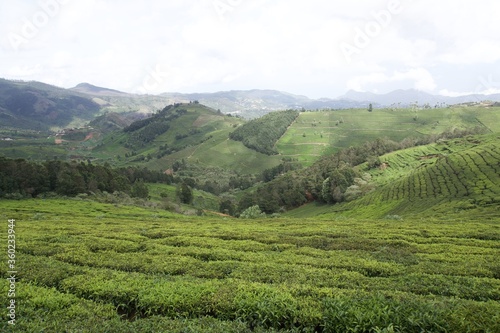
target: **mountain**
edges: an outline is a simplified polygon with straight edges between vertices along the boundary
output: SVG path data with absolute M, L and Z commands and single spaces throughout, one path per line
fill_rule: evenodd
M 325 98 L 321 99 L 311 99 L 305 96 L 292 94 L 275 90 L 238 90 L 209 93 L 195 93 L 191 94 L 171 93 L 165 93 L 160 95 L 179 102 L 186 102 L 196 100 L 203 104 L 215 109 L 219 110 L 224 113 L 228 113 L 241 116 L 245 118 L 256 118 L 273 111 L 292 109 L 296 109 L 351 108 L 365 107 L 364 103 L 345 99 L 337 100 Z
M 38 82 L 8 81 L 10 80 L 0 79 L 0 123 L 2 127 L 8 127 L 26 129 L 43 130 L 47 130 L 53 127 L 67 127 L 73 124 L 87 122 L 93 119 L 95 115 L 99 113 L 101 106 L 86 95 L 50 85 Z
M 376 94 L 368 92 L 360 92 L 352 90 L 349 91 L 338 99 L 345 100 L 361 103 L 372 103 L 381 106 L 389 106 L 400 103 L 401 106 L 407 106 L 418 102 L 419 105 L 428 104 L 432 106 L 442 104 L 442 103 L 451 105 L 475 102 L 489 101 L 500 102 L 500 94 L 486 95 L 477 94 L 454 97 L 438 95 L 434 95 L 421 91 L 413 89 L 407 90 L 397 90 L 384 94 Z
M 88 83 L 81 83 L 76 86 L 70 89 L 68 90 L 70 90 L 86 94 L 97 96 L 126 96 L 130 94 L 116 90 L 100 87 L 92 85 Z
M 236 117 L 225 115 L 213 109 L 198 103 L 179 103 L 167 106 L 150 117 L 138 120 L 115 132 L 107 134 L 91 152 L 92 157 L 112 163 L 117 162 L 119 166 L 127 166 L 131 165 L 144 166 L 156 170 L 167 170 L 177 161 L 184 161 L 209 167 L 218 167 L 248 174 L 262 171 L 275 166 L 280 163 L 281 157 L 277 156 L 268 156 L 246 147 L 243 143 L 229 139 L 229 134 L 246 121 Z M 127 119 L 106 116 L 99 118 L 98 127 L 103 128 L 121 128 Z
M 367 108 L 370 103 L 376 108 L 388 107 L 395 104 L 406 106 L 416 103 L 420 105 L 428 104 L 432 106 L 447 104 L 458 104 L 488 100 L 500 103 L 500 95 L 475 95 L 452 97 L 433 95 L 415 90 L 398 90 L 385 94 L 379 94 L 351 91 L 335 99 L 327 98 L 315 99 L 276 90 L 236 90 L 211 93 L 164 93 L 160 95 L 137 95 L 97 86 L 87 83 L 81 83 L 71 89 L 66 89 L 34 81 L 25 82 L 0 79 L 0 126 L 5 127 L 39 130 L 80 126 L 86 124 L 95 117 L 107 113 L 137 113 L 149 115 L 161 110 L 167 105 L 196 101 L 222 113 L 236 115 L 249 119 L 257 118 L 273 111 L 292 109 L 305 109 L 309 110 L 326 109 L 344 109 Z

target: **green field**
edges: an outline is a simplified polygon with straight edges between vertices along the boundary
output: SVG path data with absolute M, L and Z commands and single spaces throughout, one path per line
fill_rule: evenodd
M 219 210 L 220 203 L 220 199 L 216 196 L 210 193 L 198 190 L 193 190 L 193 202 L 191 206 L 185 205 L 180 206 L 182 210 L 192 210 L 193 208 L 198 210 L 217 211 Z M 176 190 L 176 186 L 156 183 L 151 183 L 147 185 L 149 192 L 150 199 L 154 201 L 161 202 L 175 202 L 179 201 L 177 197 Z
M 356 109 L 328 111 L 302 112 L 285 134 L 278 142 L 276 146 L 281 155 L 297 158 L 306 165 L 310 165 L 321 156 L 339 149 L 362 144 L 367 141 L 371 141 L 381 137 L 385 137 L 398 142 L 409 137 L 421 137 L 425 135 L 438 134 L 448 130 L 469 128 L 478 126 L 483 127 L 488 131 L 496 132 L 500 131 L 500 108 L 468 107 L 452 107 L 444 109 L 427 109 L 415 111 L 408 109 L 376 109 L 372 112 L 362 109 Z
M 2 243 L 7 244 L 7 219 L 15 219 L 16 253 L 16 327 L 7 324 L 6 309 L 8 304 L 7 253 L 2 261 L 1 301 L 4 313 L 0 328 L 2 332 L 409 332 L 500 332 L 500 227 L 497 220 L 469 219 L 461 221 L 460 214 L 439 218 L 393 220 L 387 219 L 352 219 L 338 216 L 320 220 L 287 218 L 254 220 L 185 217 L 164 211 L 75 200 L 35 200 L 13 201 L 1 200 L 0 215 L 3 220 L 0 236 Z
M 453 218 L 496 220 L 500 219 L 500 166 L 498 162 L 500 158 L 500 137 L 496 134 L 488 134 L 440 141 L 436 143 L 393 152 L 380 157 L 381 167 L 369 169 L 366 163 L 355 168 L 362 173 L 370 174 L 369 191 L 357 199 L 337 205 L 325 205 L 309 204 L 287 213 L 290 217 L 306 217 L 321 216 L 326 219 L 340 215 L 353 217 L 382 218 L 388 215 L 396 215 L 403 218 L 419 216 L 427 218 L 438 216 L 444 218 L 452 214 Z

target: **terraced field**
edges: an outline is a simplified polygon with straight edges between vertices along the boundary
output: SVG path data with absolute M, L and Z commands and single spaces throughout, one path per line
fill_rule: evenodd
M 445 216 L 451 212 L 460 212 L 461 216 L 467 216 L 474 217 L 479 215 L 483 218 L 500 218 L 500 137 L 495 134 L 450 140 L 431 145 L 413 148 L 388 154 L 380 158 L 384 164 L 379 170 L 371 171 L 373 182 L 378 189 L 360 199 L 341 205 L 327 208 L 321 213 L 336 212 L 343 212 L 351 216 L 380 217 L 395 214 L 403 216 L 421 215 L 432 216 L 437 214 Z
M 394 221 L 339 218 L 327 220 L 278 219 L 246 220 L 219 218 L 188 218 L 161 211 L 75 200 L 30 200 L 26 201 L 0 201 L 0 216 L 4 220 L 0 240 L 7 245 L 6 219 L 16 219 L 15 231 L 17 243 L 16 327 L 9 326 L 5 318 L 0 324 L 1 332 L 308 332 L 500 332 L 500 227 L 497 220 L 466 221 L 435 219 Z M 1 301 L 4 309 L 8 306 L 7 258 L 2 260 Z
M 417 112 L 406 109 L 393 110 L 387 109 L 377 109 L 370 113 L 366 109 L 306 112 L 302 112 L 285 134 L 279 141 L 276 146 L 281 155 L 297 158 L 306 165 L 309 165 L 326 153 L 331 153 L 339 149 L 362 144 L 367 141 L 382 137 L 386 137 L 398 142 L 406 138 L 441 133 L 448 130 L 468 128 L 478 126 L 493 132 L 500 132 L 500 115 L 499 108 L 461 107 L 453 107 L 455 108 L 418 110 Z

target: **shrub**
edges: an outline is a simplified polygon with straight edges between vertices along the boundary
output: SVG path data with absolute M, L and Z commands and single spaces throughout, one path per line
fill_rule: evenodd
M 265 213 L 263 213 L 258 205 L 255 205 L 248 208 L 240 214 L 240 218 L 248 219 L 252 219 L 261 218 L 266 216 Z

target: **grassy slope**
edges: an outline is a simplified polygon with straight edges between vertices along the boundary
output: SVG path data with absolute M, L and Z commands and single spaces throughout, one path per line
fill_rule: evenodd
M 198 163 L 209 166 L 215 166 L 232 169 L 244 173 L 256 173 L 276 165 L 281 161 L 279 157 L 261 154 L 245 147 L 242 143 L 229 140 L 228 135 L 235 128 L 232 126 L 243 123 L 241 119 L 221 115 L 201 105 L 196 104 L 180 105 L 180 108 L 187 109 L 188 113 L 172 121 L 167 132 L 159 136 L 147 147 L 139 151 L 139 155 L 147 156 L 149 154 L 156 155 L 160 146 L 165 145 L 173 146 L 177 145 L 185 148 L 177 152 L 158 159 L 154 158 L 146 162 L 129 162 L 138 156 L 126 160 L 122 157 L 130 151 L 121 144 L 127 137 L 127 133 L 114 133 L 110 135 L 103 141 L 104 147 L 100 148 L 97 156 L 103 159 L 118 155 L 122 156 L 121 165 L 144 165 L 149 168 L 157 170 L 166 170 L 177 160 L 185 159 L 189 162 Z M 175 136 L 186 134 L 193 128 L 199 129 L 199 133 L 177 140 Z
M 417 137 L 430 134 L 436 134 L 455 128 L 465 128 L 479 126 L 483 126 L 494 132 L 500 131 L 500 108 L 469 107 L 452 107 L 454 108 L 420 110 L 416 113 L 408 109 L 395 110 L 383 109 L 377 109 L 370 113 L 363 109 L 314 112 L 303 112 L 276 145 L 278 150 L 283 155 L 297 158 L 306 165 L 311 164 L 322 155 L 344 147 L 355 146 L 380 137 L 386 137 L 396 141 L 400 141 L 408 137 Z M 414 119 L 417 113 L 418 119 Z
M 370 171 L 377 189 L 358 200 L 334 206 L 319 206 L 314 204 L 303 207 L 289 213 L 292 216 L 312 216 L 320 214 L 330 218 L 336 215 L 357 216 L 380 218 L 389 215 L 400 215 L 406 217 L 418 214 L 420 216 L 446 215 L 459 212 L 461 217 L 481 217 L 490 219 L 500 217 L 500 164 L 500 138 L 497 133 L 481 136 L 450 140 L 445 142 L 394 152 L 381 157 L 381 161 L 387 164 L 387 168 Z
M 73 200 L 29 200 L 25 201 L 0 201 L 2 219 L 16 218 L 16 258 L 19 272 L 16 287 L 16 301 L 23 305 L 17 308 L 17 324 L 14 330 L 3 320 L 0 324 L 1 331 L 34 331 L 149 332 L 155 331 L 186 332 L 187 327 L 193 332 L 265 332 L 290 331 L 294 326 L 331 332 L 378 328 L 388 328 L 391 323 L 397 331 L 414 332 L 427 331 L 482 332 L 499 330 L 500 268 L 498 261 L 500 233 L 497 221 L 471 220 L 467 222 L 437 220 L 379 221 L 347 218 L 329 221 L 292 219 L 248 220 L 184 217 L 167 212 Z M 7 296 L 6 260 L 2 260 L 0 289 Z M 0 234 L 0 240 L 6 245 L 6 222 Z M 5 295 L 1 300 L 3 308 L 8 304 Z
M 160 146 L 166 144 L 192 145 L 178 152 L 160 159 L 154 158 L 147 162 L 130 162 L 134 158 L 124 159 L 125 154 L 131 152 L 119 142 L 125 142 L 127 137 L 125 133 L 113 133 L 102 139 L 103 147 L 93 151 L 89 149 L 100 142 L 99 136 L 85 142 L 66 142 L 62 145 L 54 145 L 54 139 L 26 140 L 21 137 L 14 141 L 0 142 L 0 153 L 7 157 L 51 159 L 55 156 L 59 158 L 68 158 L 72 156 L 96 157 L 117 166 L 131 165 L 144 165 L 159 170 L 166 169 L 175 161 L 184 158 L 190 161 L 207 165 L 233 169 L 243 173 L 257 173 L 277 165 L 284 155 L 298 159 L 305 165 L 310 165 L 322 155 L 331 153 L 341 148 L 352 146 L 380 137 L 386 137 L 398 141 L 410 136 L 415 137 L 451 129 L 478 126 L 486 127 L 493 132 L 500 131 L 500 108 L 468 107 L 459 107 L 443 109 L 418 110 L 418 119 L 414 120 L 415 113 L 407 109 L 393 111 L 385 109 L 377 109 L 370 113 L 363 109 L 325 112 L 303 112 L 275 145 L 281 156 L 267 156 L 247 148 L 239 142 L 227 139 L 230 132 L 234 130 L 234 125 L 243 123 L 241 119 L 221 115 L 199 104 L 189 104 L 180 106 L 189 110 L 188 114 L 176 119 L 168 132 L 158 138 L 148 147 L 140 151 L 140 155 L 156 155 Z M 189 131 L 193 127 L 201 130 L 198 134 L 176 141 L 175 136 Z M 7 137 L 12 136 L 13 130 L 4 130 L 2 135 Z M 201 140 L 211 135 L 212 138 L 200 144 Z M 117 156 L 121 157 L 121 161 L 116 161 Z M 39 149 L 41 143 L 43 148 Z
M 216 196 L 210 193 L 198 190 L 193 190 L 193 204 L 190 206 L 184 206 L 185 209 L 188 210 L 193 208 L 212 211 L 218 211 L 220 204 L 220 199 Z M 151 200 L 161 202 L 167 200 L 171 202 L 178 202 L 176 194 L 176 186 L 172 185 L 160 184 L 147 184 Z M 165 195 L 168 197 L 161 197 Z

